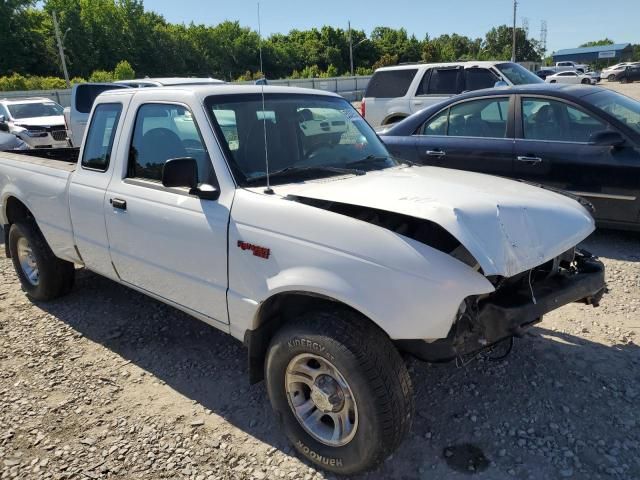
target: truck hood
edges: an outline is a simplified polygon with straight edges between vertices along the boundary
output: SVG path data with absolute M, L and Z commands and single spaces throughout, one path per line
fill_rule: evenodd
M 63 114 L 59 116 L 55 116 L 37 117 L 16 119 L 14 122 L 14 126 L 35 126 L 42 127 L 61 126 L 65 125 Z
M 510 277 L 540 265 L 569 250 L 594 231 L 595 225 L 590 213 L 576 201 L 568 197 L 523 183 L 487 175 L 434 167 L 402 167 L 370 172 L 363 176 L 335 177 L 303 183 L 282 185 L 275 188 L 277 194 L 343 203 L 393 212 L 431 221 L 437 223 L 455 237 L 471 253 L 482 268 L 485 275 L 498 275 Z

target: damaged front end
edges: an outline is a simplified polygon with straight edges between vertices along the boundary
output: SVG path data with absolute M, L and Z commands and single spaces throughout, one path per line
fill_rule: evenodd
M 490 279 L 496 288 L 495 292 L 487 295 L 468 297 L 461 306 L 456 319 L 447 337 L 430 342 L 422 340 L 397 340 L 398 347 L 402 350 L 410 353 L 422 360 L 433 362 L 445 361 L 472 356 L 497 344 L 506 339 L 523 335 L 527 328 L 541 321 L 543 315 L 569 303 L 580 302 L 597 306 L 606 288 L 603 263 L 586 251 L 572 249 L 542 265 L 510 278 L 495 277 Z

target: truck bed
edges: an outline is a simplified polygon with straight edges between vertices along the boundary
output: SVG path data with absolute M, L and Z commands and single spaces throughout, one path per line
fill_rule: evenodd
M 78 158 L 78 149 L 43 149 L 41 150 L 28 150 L 20 153 L 12 152 L 0 152 L 0 212 L 5 212 L 6 205 L 15 197 L 21 201 L 37 220 L 37 224 L 54 253 L 60 258 L 72 261 L 76 260 L 68 200 L 68 184 L 70 177 L 76 168 L 76 164 L 70 161 L 73 157 Z M 1 218 L 5 224 L 7 219 Z
M 79 153 L 79 148 L 60 148 L 58 149 L 37 149 L 6 152 L 0 152 L 0 159 L 17 161 L 64 170 L 70 172 L 74 172 Z

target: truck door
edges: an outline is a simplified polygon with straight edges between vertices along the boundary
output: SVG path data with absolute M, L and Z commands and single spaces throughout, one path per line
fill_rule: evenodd
M 69 189 L 69 205 L 74 234 L 75 244 L 87 268 L 110 278 L 116 278 L 110 257 L 108 239 L 103 210 L 105 192 L 115 169 L 114 162 L 110 161 L 113 152 L 117 151 L 122 125 L 122 113 L 125 109 L 131 97 L 119 96 L 118 102 L 98 104 L 93 113 L 86 140 L 82 149 L 79 165 L 73 174 Z
M 165 161 L 173 158 L 190 157 L 197 160 L 199 183 L 217 186 L 217 181 L 209 153 L 197 125 L 208 125 L 203 111 L 199 118 L 185 106 L 177 103 L 144 103 L 134 98 L 126 124 L 132 133 L 125 145 L 121 145 L 118 154 L 123 156 L 121 171 L 115 173 L 107 192 L 104 205 L 112 261 L 121 280 L 137 288 L 166 300 L 216 326 L 228 323 L 226 301 L 227 279 L 227 231 L 233 191 L 222 192 L 218 200 L 205 200 L 193 195 L 185 188 L 165 188 L 160 181 Z

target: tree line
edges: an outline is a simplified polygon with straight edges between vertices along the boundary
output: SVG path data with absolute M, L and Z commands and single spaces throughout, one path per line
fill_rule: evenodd
M 109 71 L 121 60 L 127 60 L 139 76 L 199 75 L 230 80 L 252 78 L 260 74 L 259 55 L 260 39 L 257 31 L 233 21 L 226 21 L 214 26 L 198 24 L 172 24 L 156 13 L 145 9 L 142 0 L 3 0 L 0 4 L 0 37 L 4 40 L 0 54 L 0 77 L 14 74 L 48 76 L 60 76 L 60 67 L 51 14 L 56 11 L 64 43 L 70 76 L 88 78 L 96 71 Z M 490 30 L 484 38 L 471 38 L 456 34 L 420 39 L 404 30 L 378 26 L 368 35 L 362 30 L 351 30 L 351 38 L 354 46 L 354 62 L 358 73 L 367 74 L 377 67 L 401 62 L 428 61 L 448 61 L 466 59 L 508 59 L 511 54 L 511 27 L 501 26 Z M 285 34 L 274 34 L 262 40 L 265 75 L 269 78 L 304 77 L 350 73 L 349 34 L 346 29 L 325 26 L 308 30 L 293 30 Z M 518 60 L 540 60 L 543 53 L 535 40 L 525 38 L 524 30 L 518 29 Z
M 198 24 L 172 24 L 156 13 L 144 9 L 143 0 L 0 0 L 0 77 L 5 77 L 5 85 L 39 84 L 52 85 L 60 81 L 61 71 L 51 15 L 56 12 L 64 44 L 69 73 L 76 82 L 86 80 L 103 80 L 136 74 L 141 76 L 209 76 L 226 80 L 249 80 L 260 77 L 259 49 L 262 45 L 264 75 L 268 78 L 301 78 L 344 75 L 350 73 L 349 31 L 329 26 L 274 34 L 261 41 L 258 32 L 235 21 L 226 21 L 214 26 Z M 362 30 L 351 30 L 354 55 L 355 74 L 369 74 L 377 67 L 405 62 L 425 61 L 430 62 L 466 60 L 508 60 L 511 56 L 512 27 L 503 25 L 491 29 L 483 38 L 472 38 L 454 33 L 420 39 L 401 28 L 377 27 L 368 35 Z M 545 55 L 538 41 L 527 37 L 524 30 L 518 28 L 516 57 L 520 61 L 540 61 Z M 122 61 L 128 62 L 118 75 L 115 68 Z

